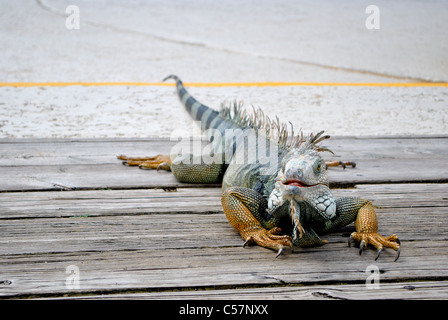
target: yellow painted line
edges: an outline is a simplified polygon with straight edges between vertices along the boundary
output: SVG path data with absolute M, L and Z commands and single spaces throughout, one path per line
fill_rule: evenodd
M 230 83 L 226 82 L 224 83 L 184 83 L 185 86 L 192 87 L 265 87 L 269 86 L 273 87 L 286 86 L 315 86 L 354 87 L 448 87 L 448 83 L 433 83 L 429 82 L 419 83 L 356 83 L 310 82 L 242 82 Z M 174 86 L 175 84 L 171 82 L 100 82 L 4 82 L 0 82 L 0 87 L 57 87 L 80 86 Z
M 274 87 L 283 86 L 334 86 L 369 87 L 448 87 L 448 83 L 342 83 L 320 82 L 252 82 L 248 83 L 245 82 L 241 83 L 184 83 L 185 86 L 196 87 L 261 87 L 270 86 Z
M 135 82 L 15 82 L 9 83 L 0 83 L 0 87 L 58 87 L 79 86 L 174 86 L 174 83 L 157 83 Z

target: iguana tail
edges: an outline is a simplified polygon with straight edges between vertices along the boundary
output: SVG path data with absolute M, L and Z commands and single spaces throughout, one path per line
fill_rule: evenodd
M 179 97 L 182 103 L 193 119 L 201 122 L 201 129 L 204 130 L 211 128 L 217 128 L 218 124 L 217 121 L 222 121 L 222 117 L 221 117 L 219 112 L 209 107 L 204 105 L 198 101 L 191 95 L 188 92 L 184 87 L 182 81 L 175 75 L 170 75 L 163 79 L 163 81 L 170 79 L 176 80 L 176 89 Z

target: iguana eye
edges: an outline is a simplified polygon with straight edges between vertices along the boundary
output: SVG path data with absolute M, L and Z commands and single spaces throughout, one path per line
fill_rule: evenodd
M 317 172 L 321 172 L 322 167 L 323 166 L 319 163 L 316 168 Z

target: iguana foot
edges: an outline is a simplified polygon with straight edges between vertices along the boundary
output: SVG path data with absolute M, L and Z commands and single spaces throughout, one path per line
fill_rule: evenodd
M 378 259 L 384 247 L 388 247 L 394 249 L 397 253 L 394 261 L 397 261 L 400 255 L 400 242 L 397 236 L 394 234 L 388 237 L 384 237 L 378 234 L 378 224 L 376 214 L 373 206 L 371 202 L 367 202 L 358 212 L 355 222 L 356 232 L 352 233 L 349 239 L 349 245 L 351 244 L 351 240 L 353 240 L 360 243 L 360 247 L 359 254 L 361 254 L 365 247 L 370 244 L 375 247 L 378 251 L 377 255 L 375 259 L 376 261 Z
M 257 245 L 275 250 L 277 250 L 276 258 L 281 255 L 285 247 L 292 247 L 292 238 L 287 235 L 277 235 L 281 233 L 281 229 L 277 227 L 267 230 L 261 227 L 255 229 L 242 231 L 241 234 L 242 238 L 245 239 L 243 246 L 244 247 L 249 244 L 250 245 L 256 243 Z
M 117 158 L 124 161 L 123 162 L 124 165 L 133 166 L 138 166 L 142 169 L 151 169 L 164 170 L 171 171 L 171 159 L 169 155 L 158 155 L 150 157 L 129 157 L 122 155 L 118 155 Z
M 394 261 L 397 261 L 400 255 L 400 242 L 397 236 L 394 234 L 388 237 L 384 237 L 377 233 L 360 233 L 354 232 L 350 235 L 349 242 L 349 247 L 352 240 L 360 243 L 360 247 L 359 252 L 360 256 L 365 247 L 369 244 L 373 245 L 378 251 L 375 261 L 378 259 L 384 247 L 392 248 L 397 251 L 396 256 Z
M 277 257 L 282 253 L 285 247 L 292 247 L 292 238 L 288 235 L 280 235 L 281 229 L 267 221 L 262 216 L 266 211 L 267 204 L 265 199 L 257 192 L 251 189 L 240 187 L 231 187 L 226 189 L 223 193 L 222 200 L 223 210 L 229 222 L 234 229 L 238 231 L 244 241 L 244 246 L 251 244 L 256 244 L 277 251 Z M 254 217 L 256 216 L 265 223 L 263 224 Z
M 355 162 L 344 161 L 346 162 L 340 161 L 326 161 L 325 163 L 327 167 L 335 167 L 342 166 L 344 170 L 347 166 L 351 166 L 353 168 L 357 167 Z

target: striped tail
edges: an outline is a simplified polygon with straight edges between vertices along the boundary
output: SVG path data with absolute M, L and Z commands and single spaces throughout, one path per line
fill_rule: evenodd
M 193 119 L 201 122 L 201 129 L 204 130 L 211 128 L 212 122 L 216 125 L 217 119 L 219 121 L 221 117 L 219 112 L 209 107 L 204 105 L 198 101 L 192 96 L 188 92 L 184 87 L 182 81 L 175 75 L 170 75 L 163 79 L 163 81 L 170 79 L 176 80 L 176 89 L 179 97 L 182 103 Z

